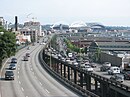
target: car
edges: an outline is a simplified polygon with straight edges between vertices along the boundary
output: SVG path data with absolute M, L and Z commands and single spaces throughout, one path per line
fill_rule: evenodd
M 84 68 L 81 69 L 88 71 L 89 72 L 93 72 L 93 68 L 91 66 L 87 65 L 86 64 Z
M 89 64 L 92 68 L 96 68 L 97 67 L 96 63 L 91 63 Z
M 103 66 L 104 65 L 105 66 L 109 66 L 110 68 L 111 64 L 110 62 L 104 62 Z
M 76 67 L 78 67 L 79 63 L 78 65 L 78 62 L 73 62 L 72 64 Z
M 5 80 L 10 80 L 8 79 L 13 80 L 14 80 L 14 72 L 10 70 L 7 70 L 5 73 Z
M 45 45 L 47 43 L 41 42 L 40 45 Z
M 124 79 L 129 80 L 130 80 L 130 71 L 124 71 L 122 72 L 124 76 Z
M 111 76 L 110 79 L 114 81 L 120 82 L 120 83 L 124 81 L 124 75 L 122 74 L 115 74 Z
M 17 63 L 17 58 L 12 58 L 11 61 L 11 63 Z
M 16 64 L 14 63 L 12 63 L 9 65 L 9 69 L 14 70 L 16 69 Z
M 102 72 L 109 70 L 110 68 L 110 66 L 104 66 L 104 65 L 100 67 L 100 71 L 104 71 Z
M 28 48 L 27 46 L 27 50 L 30 50 L 29 46 Z
M 23 59 L 24 61 L 28 61 L 28 56 L 24 56 Z
M 30 57 L 30 53 L 26 53 L 26 56 L 29 57 Z
M 32 43 L 32 46 L 35 46 L 35 43 Z
M 114 66 L 110 67 L 110 69 L 108 70 L 108 74 L 116 74 L 121 73 L 120 68 L 115 66 Z

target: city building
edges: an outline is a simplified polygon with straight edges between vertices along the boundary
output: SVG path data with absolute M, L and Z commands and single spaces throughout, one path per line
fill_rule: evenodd
M 128 42 L 121 41 L 119 42 L 111 42 L 113 41 L 109 42 L 97 42 L 94 41 L 90 44 L 89 49 L 90 53 L 92 50 L 92 52 L 96 50 L 98 48 L 102 50 L 100 51 L 130 51 L 130 43 Z
M 5 23 L 5 21 L 3 17 L 0 17 L 0 26 L 3 26 Z
M 25 36 L 30 36 L 31 40 L 31 42 L 37 41 L 38 39 L 38 31 L 34 29 L 30 29 L 30 28 L 25 27 L 19 30 L 21 34 L 23 34 Z
M 8 29 L 7 21 L 4 21 L 6 20 L 2 17 L 0 17 L 0 26 L 3 26 L 7 31 Z
M 31 30 L 37 30 L 37 36 L 44 36 L 44 32 L 42 32 L 42 30 L 40 22 L 30 21 L 29 22 L 25 22 L 24 25 L 24 27 L 26 27 L 30 29 Z
M 16 37 L 16 43 L 17 45 L 24 44 L 28 42 L 29 44 L 31 42 L 31 38 L 30 35 L 25 36 L 24 34 L 17 34 Z

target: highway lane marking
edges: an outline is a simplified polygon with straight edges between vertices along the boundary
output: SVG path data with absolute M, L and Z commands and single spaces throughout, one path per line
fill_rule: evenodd
M 32 67 L 31 70 L 32 71 L 33 71 Z
M 18 77 L 19 79 L 19 74 Z
M 51 93 L 46 89 L 45 90 L 47 93 Z
M 19 75 L 19 70 L 18 73 Z
M 41 87 L 42 85 L 42 83 L 40 82 Z
M 22 91 L 24 91 L 23 87 L 21 87 Z
M 19 83 L 20 84 L 21 84 L 20 80 Z

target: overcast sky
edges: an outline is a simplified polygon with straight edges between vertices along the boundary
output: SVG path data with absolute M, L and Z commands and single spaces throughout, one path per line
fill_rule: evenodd
M 40 24 L 47 24 L 59 22 L 59 21 L 64 22 L 70 24 L 77 21 L 90 22 L 96 22 L 101 23 L 105 25 L 122 26 L 130 26 L 130 0 L 0 0 L 1 5 L 0 8 L 0 16 L 2 16 L 9 22 L 15 23 L 14 22 L 14 17 L 18 15 L 19 23 L 24 23 L 25 21 L 34 17 L 36 19 L 42 23 Z

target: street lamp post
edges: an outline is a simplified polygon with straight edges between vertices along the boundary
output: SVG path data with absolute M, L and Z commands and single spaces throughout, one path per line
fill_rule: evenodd
M 52 70 L 52 65 L 51 62 L 52 64 L 51 59 L 52 54 L 51 56 L 52 52 L 50 51 L 50 67 Z M 51 39 L 50 41 L 50 48 L 51 50 Z

